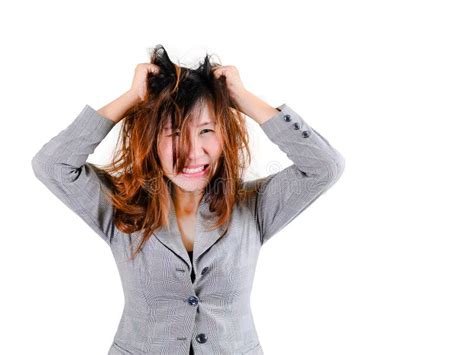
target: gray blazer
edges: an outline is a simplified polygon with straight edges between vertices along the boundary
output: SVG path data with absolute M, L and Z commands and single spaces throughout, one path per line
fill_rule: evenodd
M 101 189 L 107 187 L 104 179 L 86 159 L 114 126 L 114 122 L 102 116 L 87 104 L 72 123 L 40 148 L 31 161 L 35 176 L 70 209 L 85 221 L 110 247 L 117 265 L 123 287 L 125 303 L 122 316 L 108 354 L 189 354 L 191 343 L 196 354 L 263 354 L 253 319 L 250 304 L 250 298 L 256 265 L 261 246 L 294 219 L 337 181 L 343 172 L 345 159 L 299 115 L 285 104 L 278 107 L 280 112 L 260 126 L 270 140 L 286 154 L 293 164 L 278 172 L 259 179 L 243 182 L 248 186 L 258 187 L 259 191 L 235 206 L 227 234 L 219 238 L 222 228 L 207 233 L 203 228 L 211 215 L 207 203 L 202 202 L 198 210 L 193 262 L 196 277 L 193 283 L 190 278 L 191 262 L 181 239 L 174 210 L 171 211 L 171 229 L 157 229 L 133 262 L 128 260 L 131 242 L 135 248 L 140 233 L 124 234 L 113 225 L 113 206 L 107 202 Z

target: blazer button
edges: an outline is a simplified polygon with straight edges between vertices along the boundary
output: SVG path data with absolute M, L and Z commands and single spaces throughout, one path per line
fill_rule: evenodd
M 305 138 L 309 137 L 310 134 L 308 130 L 307 132 L 306 130 L 302 132 L 302 136 Z
M 300 124 L 297 122 L 296 122 L 293 124 L 293 128 L 296 130 L 300 129 Z
M 198 299 L 198 298 L 194 296 L 190 296 L 188 299 L 188 303 L 193 306 L 196 306 L 197 305 L 199 300 Z
M 286 122 L 290 122 L 291 120 L 291 116 L 289 114 L 285 114 L 287 115 L 283 115 L 285 116 L 283 117 Z
M 201 275 L 203 275 L 207 273 L 209 268 L 210 267 L 204 267 L 201 273 Z
M 200 343 L 205 343 L 207 341 L 207 337 L 206 334 L 202 333 L 201 333 L 196 336 L 196 339 L 199 344 Z

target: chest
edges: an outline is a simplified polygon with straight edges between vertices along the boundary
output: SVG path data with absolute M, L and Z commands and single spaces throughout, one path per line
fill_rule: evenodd
M 129 235 L 121 235 L 115 239 L 112 248 L 122 281 L 126 298 L 138 302 L 146 301 L 146 308 L 150 307 L 154 309 L 162 307 L 172 300 L 185 299 L 193 292 L 198 292 L 202 300 L 216 299 L 225 300 L 231 303 L 247 298 L 252 287 L 255 269 L 261 245 L 257 227 L 249 210 L 234 209 L 228 232 L 220 239 L 218 231 L 207 231 L 200 226 L 199 219 L 181 219 L 179 229 L 177 219 L 173 221 L 171 230 L 161 229 L 155 231 L 153 236 L 145 244 L 142 250 L 133 261 L 127 260 L 131 252 Z M 189 258 L 184 249 L 182 240 L 187 249 L 192 250 L 192 239 L 194 243 L 193 265 L 196 278 L 193 284 L 191 280 L 191 266 Z M 132 236 L 135 248 L 141 236 L 139 232 Z M 178 232 L 182 229 L 182 235 Z
M 181 238 L 186 250 L 188 251 L 192 251 L 194 247 L 194 242 L 196 234 L 196 215 L 190 215 L 188 216 L 177 216 L 177 223 Z

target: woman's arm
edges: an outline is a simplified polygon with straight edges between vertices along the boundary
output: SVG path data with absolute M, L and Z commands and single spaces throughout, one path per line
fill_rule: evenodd
M 300 214 L 339 179 L 343 172 L 345 165 L 345 159 L 328 141 L 317 132 L 298 114 L 288 106 L 284 104 L 275 109 L 254 95 L 250 93 L 248 96 L 242 95 L 239 105 L 244 108 L 245 113 L 257 122 L 271 141 L 277 145 L 286 154 L 293 164 L 281 171 L 260 179 L 246 182 L 246 186 L 252 186 L 257 189 L 253 205 L 255 218 L 260 232 L 262 245 Z
M 248 116 L 261 125 L 280 112 L 279 110 L 274 108 L 254 94 L 246 90 L 244 92 L 236 95 L 236 99 L 240 106 L 241 112 Z
M 49 190 L 78 215 L 104 240 L 109 244 L 116 232 L 113 220 L 113 209 L 111 203 L 106 199 L 102 189 L 107 188 L 104 177 L 100 175 L 94 166 L 86 161 L 89 156 L 106 136 L 116 123 L 122 119 L 121 115 L 136 101 L 132 93 L 127 92 L 98 111 L 94 110 L 91 106 L 86 105 L 72 123 L 49 141 L 38 151 L 31 161 L 34 174 Z
M 118 123 L 123 117 L 125 112 L 131 107 L 140 101 L 140 99 L 134 91 L 129 90 L 113 101 L 103 107 L 97 111 L 98 114 L 113 121 L 114 123 Z

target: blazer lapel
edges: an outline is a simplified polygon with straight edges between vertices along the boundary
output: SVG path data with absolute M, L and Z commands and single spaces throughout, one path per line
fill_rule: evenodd
M 177 223 L 175 211 L 173 203 L 171 203 L 169 217 L 169 230 L 165 225 L 154 232 L 153 233 L 154 237 L 174 253 L 182 258 L 189 265 L 189 257 L 182 241 L 180 232 Z
M 215 220 L 215 214 L 209 211 L 209 205 L 207 202 L 203 202 L 200 206 L 197 215 L 196 232 L 195 236 L 194 245 L 193 260 L 196 260 L 216 243 L 224 232 L 224 228 L 222 226 L 213 230 L 209 231 L 205 230 L 210 227 Z

